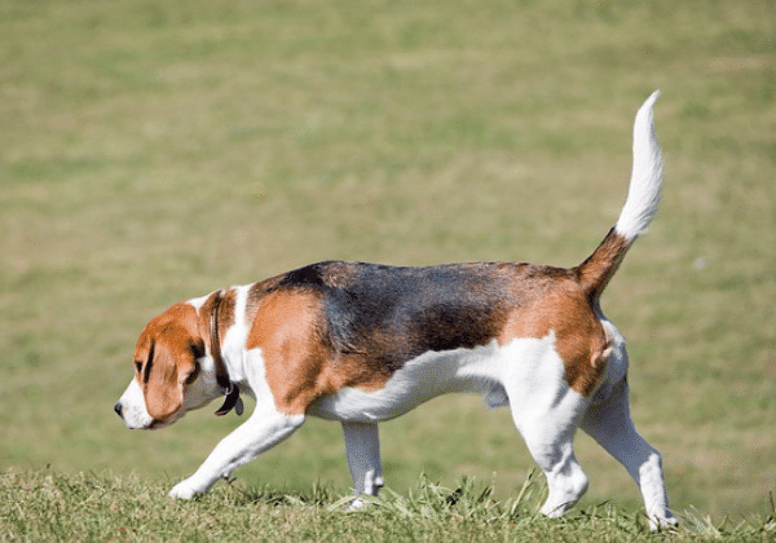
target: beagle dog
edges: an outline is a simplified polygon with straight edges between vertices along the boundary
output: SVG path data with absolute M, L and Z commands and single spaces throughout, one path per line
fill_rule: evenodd
M 195 473 L 171 489 L 170 496 L 187 500 L 207 491 L 219 478 L 228 478 L 235 469 L 290 436 L 310 416 L 341 422 L 357 508 L 361 496 L 376 496 L 383 483 L 377 424 L 401 415 L 438 395 L 456 392 L 482 393 L 488 407 L 509 406 L 516 426 L 547 479 L 549 494 L 540 512 L 553 518 L 569 510 L 587 489 L 588 481 L 573 452 L 573 438 L 580 427 L 624 466 L 641 491 L 652 530 L 677 524 L 668 505 L 660 454 L 638 434 L 630 417 L 625 339 L 600 309 L 599 298 L 635 239 L 646 230 L 657 209 L 662 179 L 662 160 L 651 117 L 656 91 L 637 112 L 634 129 L 632 178 L 620 218 L 589 257 L 576 267 L 566 268 L 509 262 L 452 264 L 427 267 L 402 267 L 339 261 L 319 262 L 257 283 L 221 290 L 176 304 L 149 322 L 134 350 L 134 377 L 114 408 L 130 429 L 154 429 L 169 426 L 189 412 L 224 396 L 218 415 L 242 410 L 241 393 L 256 399 L 254 414 L 221 441 Z

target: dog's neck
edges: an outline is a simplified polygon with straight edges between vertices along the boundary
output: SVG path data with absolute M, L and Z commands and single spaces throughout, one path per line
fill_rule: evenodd
M 225 396 L 223 404 L 214 414 L 221 416 L 228 414 L 234 408 L 238 415 L 242 415 L 243 407 L 238 386 L 230 379 L 228 368 L 222 354 L 221 344 L 221 340 L 219 332 L 219 312 L 224 292 L 220 291 L 217 296 L 216 302 L 210 318 L 210 346 L 211 356 L 213 360 L 216 380 L 219 386 L 222 390 Z

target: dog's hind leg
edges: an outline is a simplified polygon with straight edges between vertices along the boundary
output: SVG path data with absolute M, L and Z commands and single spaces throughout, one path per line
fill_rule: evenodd
M 541 513 L 550 517 L 556 517 L 562 515 L 575 505 L 588 488 L 588 479 L 574 454 L 573 442 L 576 425 L 573 418 L 563 419 L 557 417 L 557 413 L 547 413 L 540 417 L 531 417 L 531 421 L 520 415 L 513 417 L 533 457 L 545 474 L 549 492 L 545 503 L 541 509 Z
M 574 506 L 587 489 L 588 480 L 574 454 L 573 441 L 577 426 L 589 402 L 588 398 L 571 389 L 565 380 L 565 368 L 555 349 L 555 335 L 551 334 L 538 342 L 534 341 L 515 342 L 511 360 L 507 361 L 502 368 L 501 382 L 507 395 L 514 423 L 525 441 L 533 457 L 545 474 L 550 494 L 541 510 L 544 515 L 558 517 Z
M 376 496 L 384 483 L 381 464 L 378 428 L 378 423 L 342 422 L 342 426 L 345 440 L 349 468 L 353 482 L 354 500 L 351 505 L 352 510 L 362 505 L 361 496 Z
M 584 411 L 588 400 L 564 385 L 551 389 L 546 387 L 527 387 L 523 381 L 512 381 L 507 387 L 513 419 L 517 428 L 525 441 L 531 454 L 546 476 L 549 492 L 548 497 L 541 511 L 545 516 L 556 517 L 562 515 L 577 503 L 588 487 L 588 479 L 575 456 L 573 448 L 573 440 L 579 419 Z
M 627 380 L 623 379 L 613 387 L 611 393 L 605 400 L 592 404 L 582 420 L 581 428 L 622 464 L 639 487 L 642 494 L 651 530 L 676 526 L 677 521 L 669 508 L 662 467 L 661 454 L 637 433 L 630 414 Z

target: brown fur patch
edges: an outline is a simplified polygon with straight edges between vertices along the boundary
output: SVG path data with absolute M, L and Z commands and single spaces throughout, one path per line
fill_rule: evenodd
M 245 316 L 245 322 L 250 323 L 253 321 L 258 309 L 268 292 L 277 288 L 278 285 L 282 276 L 278 276 L 263 281 L 257 282 L 250 286 L 246 301 Z
M 565 379 L 571 388 L 583 395 L 589 395 L 594 391 L 606 368 L 606 348 L 610 347 L 608 338 L 585 292 L 576 281 L 571 279 L 569 274 L 558 274 L 554 277 L 548 278 L 551 283 L 538 290 L 540 294 L 532 299 L 531 303 L 518 308 L 511 314 L 499 340 L 500 345 L 506 344 L 515 339 L 528 337 L 541 338 L 553 332 L 555 336 L 555 348 L 564 364 L 565 372 Z
M 310 292 L 271 292 L 256 302 L 258 306 L 246 344 L 247 349 L 261 348 L 265 366 L 265 376 L 278 409 L 289 414 L 303 414 L 311 402 L 323 393 L 335 390 L 326 381 L 323 370 L 330 353 L 322 346 L 319 297 Z
M 578 275 L 581 288 L 589 293 L 590 300 L 597 300 L 615 273 L 628 250 L 630 245 L 627 239 L 612 228 L 592 254 L 581 264 L 572 270 Z

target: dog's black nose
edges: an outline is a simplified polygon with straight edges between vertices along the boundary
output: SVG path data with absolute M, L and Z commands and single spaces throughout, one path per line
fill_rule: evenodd
M 121 403 L 116 403 L 114 406 L 114 410 L 123 420 L 123 412 Z

